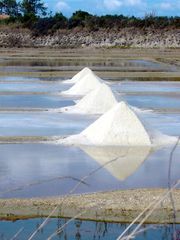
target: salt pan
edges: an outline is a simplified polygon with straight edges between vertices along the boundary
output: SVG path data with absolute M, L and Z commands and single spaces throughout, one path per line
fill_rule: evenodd
M 79 101 L 78 101 L 76 105 L 72 106 L 66 107 L 59 109 L 60 112 L 72 113 L 89 114 L 102 114 L 106 112 L 114 106 L 117 102 L 110 87 L 103 83 L 96 88 L 98 89 L 93 90 L 85 96 Z

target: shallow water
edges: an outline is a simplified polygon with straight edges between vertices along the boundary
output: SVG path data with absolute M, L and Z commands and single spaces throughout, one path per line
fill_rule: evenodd
M 146 82 L 126 81 L 122 81 L 124 82 L 112 84 L 111 86 L 116 95 L 119 100 L 125 100 L 131 105 L 139 108 L 157 111 L 158 112 L 168 112 L 166 113 L 173 112 L 180 112 L 180 83 L 178 82 L 171 82 L 173 81 L 165 82 Z
M 4 144 L 0 146 L 1 157 L 0 160 L 0 196 L 4 198 L 19 197 L 34 197 L 63 195 L 68 193 L 77 183 L 77 181 L 100 167 L 100 169 L 86 180 L 86 184 L 81 184 L 75 193 L 79 193 L 101 191 L 116 189 L 150 188 L 161 187 L 166 188 L 168 185 L 168 175 L 169 169 L 171 174 L 171 182 L 176 181 L 179 177 L 179 161 L 180 147 L 177 147 L 171 167 L 169 164 L 169 158 L 172 147 L 167 147 L 154 151 L 149 148 L 125 148 L 111 147 L 107 148 L 99 147 L 70 147 L 51 144 Z M 113 158 L 117 160 L 112 162 Z M 102 166 L 106 164 L 104 168 Z
M 16 59 L 7 59 L 1 62 L 0 66 L 13 68 L 14 67 L 64 67 L 62 68 L 68 67 L 68 68 L 77 66 L 79 67 L 86 66 L 84 65 L 91 67 L 95 66 L 96 67 L 123 67 L 123 69 L 127 67 L 134 67 L 136 68 L 141 67 L 145 67 L 149 69 L 160 69 L 164 67 L 167 71 L 167 65 L 162 63 L 159 63 L 147 60 L 128 60 L 116 58 L 110 58 L 105 60 L 102 58 L 97 59 L 95 58 L 75 59 L 71 58 L 67 59 L 38 59 L 40 60 L 34 59 L 26 59 L 26 58 L 22 60 Z M 173 67 L 169 65 L 168 70 L 173 69 Z
M 0 76 L 0 83 L 27 83 L 31 82 L 36 83 L 49 81 L 47 82 L 54 82 L 64 80 L 64 77 L 36 77 L 25 76 L 27 77 L 21 76 L 8 76 L 4 75 L 6 76 Z
M 116 239 L 125 229 L 128 225 L 127 224 L 107 223 L 98 223 L 90 221 L 85 221 L 75 220 L 70 223 L 66 228 L 64 228 L 63 232 L 54 238 L 52 239 L 82 240 L 80 239 L 87 240 L 91 240 L 89 239 L 96 240 L 109 240 Z M 38 227 L 42 223 L 44 219 L 32 219 L 28 220 L 13 222 L 5 222 L 7 221 L 0 222 L 0 239 L 11 239 L 18 231 L 22 230 L 20 234 L 18 239 L 27 239 Z M 173 227 L 170 225 L 165 226 L 151 225 L 143 225 L 141 229 L 150 228 L 145 232 L 143 232 L 136 237 L 137 240 L 152 240 L 156 239 L 161 240 L 161 239 L 166 240 L 171 240 L 173 236 Z M 69 219 L 51 219 L 50 223 L 41 231 L 40 230 L 34 239 L 41 240 L 46 239 L 58 228 L 64 225 Z M 177 239 L 179 239 L 180 225 L 176 225 L 176 230 Z M 135 224 L 131 229 L 131 232 L 135 228 Z
M 42 83 L 35 82 L 33 83 L 28 83 L 22 82 L 20 85 L 20 82 L 16 83 L 0 83 L 0 93 L 7 92 L 33 92 L 57 92 L 66 90 L 68 87 L 68 86 L 63 84 L 60 82 L 55 82 L 51 83 L 49 80 L 49 83 L 46 82 L 42 84 Z
M 179 82 L 167 81 L 160 81 L 162 82 L 157 81 L 151 82 L 153 81 L 142 81 L 144 82 L 136 81 L 130 81 L 126 80 L 128 81 L 123 81 L 119 83 L 114 84 L 112 87 L 112 89 L 118 92 L 127 93 L 160 93 L 164 94 L 171 93 L 179 93 L 180 95 L 180 86 Z
M 54 95 L 43 94 L 45 95 L 28 94 L 18 95 L 20 94 L 14 95 L 9 95 L 5 94 L 7 95 L 0 95 L 0 108 L 6 109 L 7 108 L 51 108 L 58 108 L 67 106 L 72 105 L 74 105 L 74 99 L 63 98 L 57 95 L 53 96 Z
M 166 112 L 170 111 L 173 112 L 179 111 L 180 101 L 180 97 L 172 94 L 171 96 L 167 95 L 166 96 L 154 95 L 153 94 L 149 96 L 149 95 L 127 95 L 129 94 L 123 96 L 123 97 L 130 105 L 145 109 L 151 109 L 157 111 L 162 111 Z
M 30 113 L 24 112 L 25 113 L 19 112 L 13 112 L 9 113 L 0 113 L 0 136 L 52 136 L 57 135 L 61 136 L 66 135 L 76 134 L 83 130 L 97 118 L 94 116 L 76 115 L 48 112 L 28 112 Z

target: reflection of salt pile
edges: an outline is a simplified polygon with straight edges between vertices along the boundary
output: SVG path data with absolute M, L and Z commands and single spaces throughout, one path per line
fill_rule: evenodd
M 92 114 L 101 114 L 106 112 L 114 106 L 117 102 L 111 90 L 106 84 L 102 83 L 97 89 L 93 90 L 88 94 L 81 99 L 76 105 L 73 106 L 65 107 L 58 110 L 62 112 L 73 113 Z
M 150 147 L 146 146 L 147 147 L 114 147 L 108 146 L 104 147 L 86 146 L 80 146 L 80 148 L 95 160 L 101 165 L 105 167 L 112 175 L 118 179 L 123 180 L 125 179 L 136 171 L 148 156 L 148 155 L 150 151 Z
M 61 94 L 68 95 L 86 95 L 86 94 L 100 86 L 102 80 L 91 71 L 79 80 L 76 84 L 72 86 L 69 90 L 61 92 Z
M 112 109 L 107 112 L 96 121 L 92 124 L 86 129 L 78 135 L 71 136 L 65 139 L 64 139 L 63 143 L 68 144 L 75 144 L 81 143 L 79 144 L 107 145 L 136 146 L 147 146 L 151 145 L 150 139 L 144 127 L 141 122 L 133 111 L 129 108 L 125 102 L 121 102 L 116 104 Z
M 63 83 L 73 84 L 77 82 L 82 78 L 87 75 L 87 74 L 92 73 L 91 69 L 90 69 L 87 67 L 86 67 L 79 72 L 71 79 L 63 81 Z

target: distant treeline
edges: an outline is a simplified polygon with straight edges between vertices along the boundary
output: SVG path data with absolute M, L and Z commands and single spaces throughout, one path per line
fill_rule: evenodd
M 97 31 L 104 28 L 107 29 L 119 29 L 127 27 L 144 28 L 150 27 L 155 29 L 172 28 L 180 28 L 180 17 L 168 17 L 156 16 L 152 13 L 146 14 L 145 18 L 140 18 L 133 16 L 129 17 L 121 15 L 111 15 L 99 16 L 93 15 L 87 12 L 79 10 L 72 14 L 70 18 L 65 17 L 62 13 L 56 13 L 53 15 L 52 13 L 48 13 L 48 10 L 42 0 L 24 0 L 20 1 L 12 0 L 0 0 L 0 15 L 5 14 L 9 16 L 9 18 L 1 20 L 1 24 L 10 24 L 14 23 L 18 26 L 29 28 L 33 31 L 35 35 L 52 34 L 60 29 L 67 29 L 84 28 L 90 31 Z

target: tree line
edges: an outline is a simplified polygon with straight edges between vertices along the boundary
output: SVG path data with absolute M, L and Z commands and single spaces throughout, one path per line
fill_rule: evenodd
M 65 17 L 60 11 L 54 14 L 48 12 L 47 8 L 42 0 L 23 0 L 19 1 L 15 0 L 0 0 L 0 14 L 5 14 L 10 16 L 8 19 L 0 21 L 4 24 L 15 23 L 20 25 L 23 27 L 27 27 L 31 29 L 36 35 L 49 34 L 53 33 L 59 29 L 65 29 L 84 28 L 91 31 L 96 31 L 103 28 L 110 29 L 114 28 L 119 29 L 127 27 L 145 28 L 150 27 L 156 29 L 161 29 L 169 27 L 176 28 L 180 28 L 180 18 L 178 15 L 177 17 L 157 16 L 153 13 L 147 14 L 144 18 L 140 18 L 133 16 L 128 17 L 123 15 L 113 15 L 97 16 L 81 10 L 74 12 L 70 18 Z

